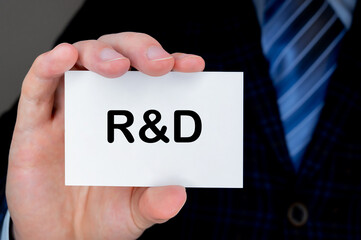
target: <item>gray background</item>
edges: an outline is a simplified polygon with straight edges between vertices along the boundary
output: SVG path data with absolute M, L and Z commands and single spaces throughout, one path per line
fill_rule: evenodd
M 20 93 L 21 85 L 23 79 L 36 56 L 52 48 L 54 41 L 85 0 L 0 0 L 0 114 L 10 107 Z

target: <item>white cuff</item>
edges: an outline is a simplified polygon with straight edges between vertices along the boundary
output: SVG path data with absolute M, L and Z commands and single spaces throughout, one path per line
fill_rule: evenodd
M 1 237 L 0 239 L 3 240 L 9 240 L 10 222 L 10 214 L 8 210 L 7 212 L 4 219 L 1 232 Z

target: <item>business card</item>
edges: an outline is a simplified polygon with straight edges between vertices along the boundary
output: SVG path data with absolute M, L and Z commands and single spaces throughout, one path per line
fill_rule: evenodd
M 118 78 L 110 79 L 89 71 L 70 71 L 65 74 L 65 184 L 80 186 L 148 186 L 181 185 L 186 187 L 243 188 L 243 72 L 209 72 L 187 73 L 171 72 L 161 77 L 152 77 L 136 71 L 130 71 Z

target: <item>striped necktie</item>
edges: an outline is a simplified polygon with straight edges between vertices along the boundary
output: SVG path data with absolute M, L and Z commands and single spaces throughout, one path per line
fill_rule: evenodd
M 337 50 L 340 42 L 345 32 L 344 26 L 327 2 L 323 0 L 267 0 L 262 25 L 262 45 L 264 53 L 270 64 L 270 74 L 277 92 L 277 99 L 286 140 L 290 156 L 294 164 L 295 169 L 298 170 L 304 153 L 309 142 L 323 106 L 325 93 L 329 79 L 336 67 Z

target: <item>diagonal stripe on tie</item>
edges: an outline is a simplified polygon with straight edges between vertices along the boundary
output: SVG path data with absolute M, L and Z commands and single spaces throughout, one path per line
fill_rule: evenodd
M 278 97 L 278 103 L 285 132 L 285 136 L 290 156 L 297 171 L 300 165 L 302 157 L 309 142 L 323 106 L 324 97 L 328 82 L 336 67 L 337 50 L 345 31 L 344 27 L 326 0 L 267 0 L 266 4 L 262 27 L 262 45 L 264 53 L 270 64 L 270 75 L 274 83 Z

